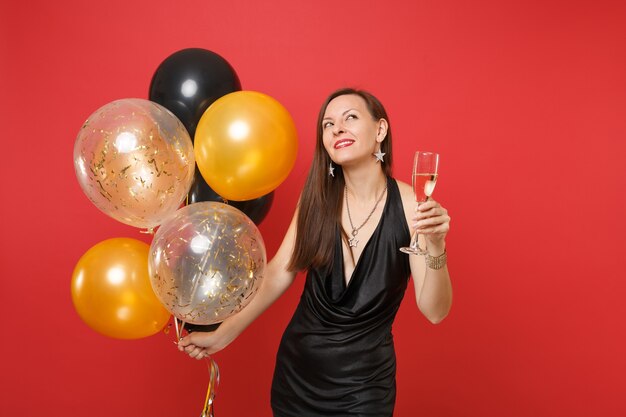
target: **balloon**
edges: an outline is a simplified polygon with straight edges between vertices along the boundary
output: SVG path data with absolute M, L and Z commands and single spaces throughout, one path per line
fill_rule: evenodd
M 173 114 L 158 104 L 142 99 L 122 99 L 107 104 L 91 115 L 80 130 L 74 146 L 74 162 L 77 178 L 86 195 L 104 213 L 125 224 L 150 229 L 160 224 L 165 217 L 174 213 L 184 201 L 192 182 L 195 164 L 192 142 L 185 128 Z
M 197 166 L 208 185 L 220 195 L 229 200 L 241 201 L 255 199 L 270 193 L 287 177 L 295 162 L 297 151 L 297 134 L 294 123 L 289 113 L 278 101 L 264 94 L 251 91 L 242 91 L 228 94 L 215 101 L 206 111 L 199 121 L 195 136 L 194 148 Z
M 248 216 L 257 226 L 261 223 L 269 211 L 272 205 L 274 197 L 274 191 L 268 194 L 253 200 L 241 201 L 229 201 L 224 199 L 208 186 L 202 177 L 198 170 L 196 170 L 194 181 L 189 192 L 187 202 L 190 204 L 205 201 L 209 201 L 222 202 L 230 205 L 238 209 Z
M 221 322 L 209 325 L 196 325 L 185 323 L 184 327 L 189 333 L 196 332 L 212 332 L 214 331 L 220 326 Z
M 135 339 L 150 336 L 160 331 L 168 322 L 170 315 L 163 307 L 152 290 L 148 272 L 148 263 L 149 245 L 137 240 L 128 238 L 114 238 L 100 242 L 88 250 L 79 260 L 73 272 L 71 283 L 71 293 L 74 306 L 82 320 L 90 327 L 100 333 L 110 337 L 124 339 Z
M 193 138 L 197 124 L 205 110 L 216 100 L 226 94 L 241 90 L 241 85 L 239 79 L 232 66 L 221 56 L 213 52 L 198 48 L 190 48 L 173 53 L 162 62 L 154 73 L 150 86 L 149 93 L 150 100 L 160 104 L 172 111 L 181 121 Z
M 150 248 L 149 265 L 151 283 L 155 293 L 164 306 L 177 318 L 187 323 L 202 325 L 218 323 L 245 307 L 256 293 L 266 265 L 266 255 L 263 240 L 255 224 L 241 212 L 233 207 L 218 202 L 200 202 L 182 208 L 164 222 L 156 233 Z

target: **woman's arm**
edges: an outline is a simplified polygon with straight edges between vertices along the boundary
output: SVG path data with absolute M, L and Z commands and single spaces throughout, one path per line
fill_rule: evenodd
M 435 324 L 441 322 L 447 315 L 452 305 L 452 288 L 447 264 L 440 269 L 429 268 L 426 263 L 426 256 L 408 255 L 415 289 L 417 306 L 427 319 Z M 416 205 L 411 187 L 407 184 L 399 182 L 405 213 L 409 227 L 412 233 L 417 226 L 419 234 L 419 242 L 421 247 L 426 249 L 431 257 L 441 256 L 445 251 L 445 237 L 449 229 L 450 219 L 446 209 L 434 200 L 430 200 L 416 207 Z
M 219 351 L 227 346 L 288 289 L 294 280 L 296 273 L 287 270 L 295 242 L 297 210 L 280 247 L 273 259 L 267 265 L 258 292 L 244 309 L 223 321 L 214 332 L 194 332 L 181 339 L 178 344 L 179 350 L 187 352 L 191 357 L 199 359 Z

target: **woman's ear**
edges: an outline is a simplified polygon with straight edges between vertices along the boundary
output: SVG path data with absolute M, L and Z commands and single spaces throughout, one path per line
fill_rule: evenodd
M 386 138 L 388 127 L 388 123 L 386 119 L 382 118 L 378 121 L 378 129 L 376 139 L 377 142 L 380 143 Z

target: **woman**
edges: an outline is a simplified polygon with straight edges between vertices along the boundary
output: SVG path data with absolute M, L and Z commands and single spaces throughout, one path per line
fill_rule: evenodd
M 417 206 L 410 186 L 391 177 L 392 152 L 391 133 L 386 113 L 380 102 L 368 92 L 343 88 L 331 94 L 320 111 L 314 160 L 292 222 L 276 255 L 268 264 L 264 280 L 256 296 L 244 310 L 224 321 L 215 332 L 207 333 L 192 333 L 180 341 L 179 348 L 198 360 L 226 347 L 291 285 L 298 271 L 308 270 L 304 291 L 297 309 L 282 338 L 278 353 L 272 388 L 272 406 L 275 416 L 391 416 L 395 402 L 395 357 L 391 326 L 412 274 L 418 308 L 432 323 L 439 323 L 449 312 L 452 295 L 450 279 L 446 266 L 445 238 L 450 220 L 446 210 L 433 200 Z M 410 227 L 419 230 L 421 245 L 429 251 L 427 256 L 412 256 L 401 253 L 398 249 L 410 242 Z

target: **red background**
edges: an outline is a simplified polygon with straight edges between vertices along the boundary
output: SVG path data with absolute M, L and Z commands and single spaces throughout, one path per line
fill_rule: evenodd
M 279 100 L 292 113 L 298 129 L 300 148 L 296 165 L 288 179 L 276 190 L 273 208 L 261 227 L 269 255 L 275 252 L 288 223 L 312 156 L 316 113 L 327 93 L 348 84 L 372 90 L 386 104 L 395 131 L 395 176 L 407 182 L 414 149 L 438 150 L 442 156 L 437 196 L 454 217 L 448 245 L 455 300 L 450 316 L 436 327 L 419 315 L 412 295 L 408 292 L 394 327 L 398 359 L 397 416 L 626 416 L 624 393 L 626 369 L 624 330 L 626 280 L 622 268 L 625 226 L 624 167 L 626 120 L 626 7 L 622 1 L 340 1 L 123 1 L 3 2 L 0 7 L 0 150 L 0 227 L 0 305 L 3 322 L 0 415 L 191 416 L 200 414 L 208 379 L 207 367 L 178 353 L 169 334 L 133 341 L 112 340 L 98 334 L 81 322 L 72 306 L 69 287 L 72 270 L 82 254 L 99 241 L 114 237 L 148 238 L 100 213 L 81 192 L 71 164 L 74 140 L 84 120 L 99 107 L 118 98 L 147 97 L 150 78 L 161 61 L 175 51 L 189 47 L 203 47 L 223 55 L 235 68 L 245 89 L 261 91 Z M 269 389 L 277 344 L 298 300 L 303 280 L 300 276 L 295 286 L 233 344 L 215 356 L 222 371 L 215 416 L 269 416 Z

